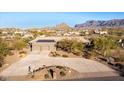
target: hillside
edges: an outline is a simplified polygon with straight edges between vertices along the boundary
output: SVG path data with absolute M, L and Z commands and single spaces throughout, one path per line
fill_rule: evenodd
M 113 27 L 111 28 L 116 27 L 124 27 L 124 19 L 114 19 L 110 20 L 91 20 L 87 21 L 84 23 L 80 24 L 76 24 L 75 27 L 76 28 L 96 28 L 109 27 L 107 28 L 111 27 L 109 28 Z

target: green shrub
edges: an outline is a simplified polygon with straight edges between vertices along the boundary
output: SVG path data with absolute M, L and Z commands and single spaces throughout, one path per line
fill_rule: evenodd
M 116 49 L 118 46 L 117 41 L 110 37 L 101 37 L 93 39 L 94 47 L 94 49 L 100 51 L 102 55 L 106 56 L 110 56 L 110 52 L 111 54 L 110 50 L 112 49 Z
M 11 53 L 10 48 L 8 47 L 6 42 L 1 39 L 0 40 L 0 68 L 4 62 L 4 57 Z
M 2 40 L 0 40 L 0 54 L 1 56 L 5 56 L 9 54 L 10 52 L 10 48 L 8 47 L 6 42 Z
M 29 38 L 24 38 L 23 41 L 28 44 L 32 39 L 33 41 L 33 38 L 31 37 L 27 37 Z
M 26 43 L 21 39 L 19 40 L 15 40 L 13 43 L 14 49 L 19 50 L 21 50 L 26 47 Z
M 70 53 L 70 52 L 75 53 L 77 51 L 82 52 L 84 48 L 84 46 L 83 42 L 79 41 L 75 39 L 70 39 L 72 40 L 68 39 L 65 39 L 58 41 L 55 46 L 56 46 L 56 49 L 62 50 L 67 52 Z

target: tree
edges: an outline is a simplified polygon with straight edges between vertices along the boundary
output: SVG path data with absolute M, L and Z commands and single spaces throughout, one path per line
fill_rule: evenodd
M 114 38 L 108 37 L 98 37 L 100 38 L 95 38 L 93 41 L 94 45 L 94 49 L 100 51 L 102 55 L 107 56 L 111 55 L 110 54 L 110 50 L 112 49 L 116 49 L 117 48 L 117 44 L 116 40 L 112 39 Z
M 69 53 L 71 52 L 75 54 L 81 54 L 83 52 L 84 46 L 83 42 L 79 41 L 75 39 L 70 39 L 72 40 L 68 39 L 64 39 L 59 41 L 56 43 L 56 48 L 59 49 L 60 49 Z
M 1 39 L 0 40 L 0 68 L 4 62 L 4 57 L 8 55 L 9 53 L 10 55 L 10 51 L 11 52 L 9 47 L 8 47 L 6 42 Z
M 21 50 L 26 47 L 26 42 L 25 42 L 21 39 L 17 40 L 14 40 L 14 41 L 13 45 L 14 49 L 19 50 Z

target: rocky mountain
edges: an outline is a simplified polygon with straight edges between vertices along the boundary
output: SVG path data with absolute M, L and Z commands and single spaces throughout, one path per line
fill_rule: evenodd
M 71 29 L 71 27 L 65 23 L 63 23 L 56 25 L 55 29 L 56 28 L 58 30 L 67 31 Z
M 110 20 L 91 20 L 87 21 L 84 23 L 80 24 L 76 24 L 75 27 L 76 28 L 97 28 L 108 27 L 112 28 L 110 27 L 124 27 L 124 19 L 114 19 Z

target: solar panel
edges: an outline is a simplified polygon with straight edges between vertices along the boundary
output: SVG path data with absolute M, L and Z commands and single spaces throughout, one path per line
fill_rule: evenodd
M 35 42 L 55 42 L 55 40 L 38 40 Z

